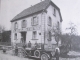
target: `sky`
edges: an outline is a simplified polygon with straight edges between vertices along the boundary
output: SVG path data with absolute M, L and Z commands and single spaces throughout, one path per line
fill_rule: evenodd
M 0 25 L 6 26 L 4 27 L 8 30 L 12 29 L 11 28 L 11 24 L 10 20 L 13 18 L 19 13 L 25 9 L 31 6 L 32 5 L 36 4 L 42 1 L 40 0 L 33 0 L 35 1 L 31 0 L 0 0 Z M 68 28 L 69 27 L 69 23 L 71 22 L 75 24 L 77 29 L 77 34 L 80 35 L 80 30 L 79 32 L 80 28 L 79 25 L 80 27 L 80 19 L 79 21 L 80 17 L 80 0 L 52 0 L 54 4 L 55 3 L 60 9 L 63 21 L 62 24 L 62 32 L 66 33 L 65 32 L 67 27 Z

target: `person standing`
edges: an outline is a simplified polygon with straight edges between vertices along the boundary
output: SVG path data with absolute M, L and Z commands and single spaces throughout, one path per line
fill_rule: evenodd
M 15 54 L 17 57 L 18 53 L 18 47 L 16 43 L 15 48 Z
M 31 48 L 31 42 L 29 40 L 28 47 Z
M 55 49 L 55 54 L 56 60 L 59 60 L 60 50 L 58 47 Z

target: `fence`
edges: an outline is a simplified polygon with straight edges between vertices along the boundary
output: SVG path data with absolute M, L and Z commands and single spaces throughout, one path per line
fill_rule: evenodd
M 0 42 L 0 45 L 11 46 L 11 43 L 5 42 Z
M 3 48 L 3 46 L 8 49 L 11 49 L 11 43 L 5 42 L 0 42 L 0 50 L 4 49 Z

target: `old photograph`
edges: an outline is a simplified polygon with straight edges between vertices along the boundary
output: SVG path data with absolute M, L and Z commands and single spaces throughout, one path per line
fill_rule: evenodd
M 80 0 L 0 0 L 0 60 L 79 60 L 80 58 L 80 26 L 80 16 Z

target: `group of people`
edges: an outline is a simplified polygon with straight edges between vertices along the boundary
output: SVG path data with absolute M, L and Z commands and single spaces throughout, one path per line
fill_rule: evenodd
M 32 44 L 29 40 L 28 47 L 29 48 L 31 48 Z M 38 47 L 38 43 L 36 41 L 34 45 L 35 45 L 35 49 L 36 48 Z
M 55 49 L 55 54 L 56 60 L 59 60 L 60 49 L 58 48 Z M 18 55 L 18 46 L 16 44 L 15 49 L 15 55 Z M 28 46 L 26 47 L 31 48 L 32 44 L 29 40 Z M 35 42 L 35 48 L 37 48 L 38 44 L 39 43 Z

